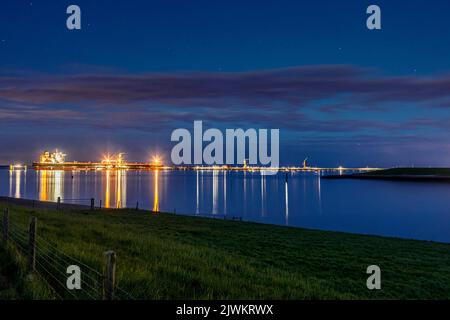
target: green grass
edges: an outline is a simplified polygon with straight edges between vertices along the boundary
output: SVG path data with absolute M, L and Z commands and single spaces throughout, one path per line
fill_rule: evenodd
M 26 262 L 24 258 L 13 245 L 3 246 L 0 246 L 0 300 L 37 299 L 54 299 L 55 297 L 50 288 L 46 284 L 46 283 L 37 277 L 29 277 L 26 271 Z
M 8 249 L 3 246 L 0 249 L 0 299 L 15 299 L 23 297 L 22 291 L 22 287 L 23 283 L 21 275 L 19 271 L 18 264 L 13 258 Z
M 118 285 L 139 299 L 401 299 L 438 299 L 450 297 L 450 245 L 446 244 L 300 229 L 249 223 L 161 214 L 130 210 L 112 210 L 76 212 L 59 212 L 10 206 L 11 220 L 25 228 L 33 215 L 38 217 L 38 233 L 46 239 L 57 244 L 59 249 L 89 265 L 101 270 L 103 252 L 112 249 L 118 254 L 117 270 Z M 382 272 L 382 290 L 369 291 L 366 287 L 366 267 L 373 264 L 380 265 Z

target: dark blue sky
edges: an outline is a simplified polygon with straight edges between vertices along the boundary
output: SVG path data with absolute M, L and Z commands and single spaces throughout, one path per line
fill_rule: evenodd
M 450 161 L 450 46 L 449 1 L 443 1 L 164 1 L 64 1 L 4 1 L 0 11 L 0 162 L 32 161 L 41 149 L 59 147 L 66 151 L 73 160 L 93 160 L 105 152 L 126 151 L 132 160 L 143 160 L 156 150 L 169 157 L 171 131 L 180 127 L 191 128 L 193 120 L 202 120 L 210 127 L 279 128 L 281 132 L 281 163 L 287 164 L 299 163 L 307 154 L 317 165 L 448 165 Z M 82 31 L 66 30 L 66 7 L 71 4 L 80 5 L 82 13 Z M 382 30 L 371 31 L 366 28 L 366 7 L 375 3 L 382 8 Z

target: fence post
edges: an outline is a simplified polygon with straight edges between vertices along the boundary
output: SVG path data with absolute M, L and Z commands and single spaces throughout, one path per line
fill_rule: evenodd
M 36 244 L 37 224 L 37 218 L 33 216 L 30 224 L 29 235 L 29 246 L 28 269 L 29 273 L 34 273 L 35 269 L 36 261 Z
M 61 199 L 59 196 L 57 199 L 57 210 L 60 210 Z
M 91 210 L 94 210 L 94 206 L 95 200 L 94 198 L 91 198 Z
M 136 210 L 139 210 L 139 202 L 137 202 L 136 205 Z
M 116 253 L 110 250 L 104 253 L 104 260 L 103 283 L 103 300 L 113 300 L 114 298 L 115 279 L 116 263 Z
M 100 202 L 99 209 L 102 209 L 102 201 L 100 198 L 100 201 L 99 204 Z
M 3 217 L 3 240 L 6 244 L 7 243 L 9 234 L 9 210 L 8 208 L 4 208 Z

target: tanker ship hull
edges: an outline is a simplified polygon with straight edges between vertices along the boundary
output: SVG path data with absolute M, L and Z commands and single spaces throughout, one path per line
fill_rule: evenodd
M 52 163 L 46 163 L 34 162 L 32 167 L 36 170 L 104 170 L 109 169 L 114 170 L 151 170 L 164 169 L 164 166 L 160 165 L 141 163 L 129 163 L 117 165 L 113 164 L 96 163 L 86 162 L 88 163 L 78 162 Z

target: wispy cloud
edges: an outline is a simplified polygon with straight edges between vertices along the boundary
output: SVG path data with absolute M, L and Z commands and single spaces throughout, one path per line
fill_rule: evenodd
M 381 119 L 374 119 L 361 115 L 367 111 L 383 112 L 392 111 L 392 105 L 408 105 L 416 109 L 424 106 L 444 110 L 450 106 L 450 75 L 432 77 L 408 76 L 386 76 L 376 70 L 346 65 L 320 65 L 260 71 L 228 73 L 209 72 L 175 73 L 158 73 L 135 75 L 105 73 L 93 75 L 37 75 L 0 77 L 0 122 L 8 121 L 28 123 L 50 123 L 64 125 L 86 125 L 105 128 L 127 128 L 146 130 L 152 125 L 152 130 L 198 119 L 227 123 L 246 123 L 291 129 L 295 131 L 338 132 L 345 131 L 350 132 L 362 129 L 385 130 L 410 130 L 421 127 L 428 127 L 446 130 L 441 119 L 415 117 L 411 110 L 405 112 L 403 121 L 394 123 Z
M 450 96 L 450 76 L 430 77 L 404 77 L 383 76 L 374 70 L 344 65 L 329 65 L 289 68 L 264 71 L 229 73 L 161 73 L 138 75 L 78 75 L 62 76 L 10 77 L 0 78 L 0 97 L 12 101 L 28 103 L 79 103 L 85 101 L 116 104 L 129 104 L 139 102 L 161 103 L 172 105 L 202 105 L 212 107 L 221 106 L 229 101 L 237 101 L 249 106 L 262 104 L 281 103 L 296 107 L 306 102 L 346 95 L 368 102 L 393 101 L 427 101 L 441 99 Z

